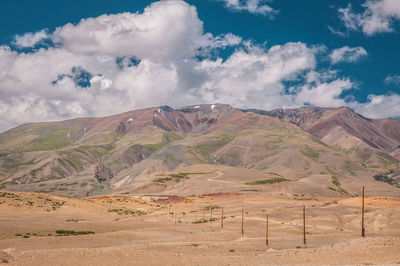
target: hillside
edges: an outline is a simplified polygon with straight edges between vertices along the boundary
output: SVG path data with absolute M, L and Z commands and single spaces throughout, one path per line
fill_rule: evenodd
M 399 123 L 387 119 L 373 120 L 365 118 L 347 108 L 328 109 L 320 108 L 301 108 L 290 110 L 259 111 L 255 110 L 245 111 L 221 104 L 189 106 L 177 109 L 166 106 L 137 110 L 107 117 L 93 118 L 80 118 L 59 122 L 25 124 L 0 134 L 0 184 L 3 189 L 19 191 L 34 191 L 72 197 L 81 197 L 109 193 L 139 193 L 180 194 L 189 195 L 199 187 L 202 194 L 210 190 L 217 192 L 264 191 L 266 188 L 247 184 L 258 181 L 253 175 L 263 179 L 281 178 L 284 193 L 304 192 L 308 190 L 325 195 L 337 195 L 345 197 L 356 194 L 361 183 L 373 183 L 376 192 L 396 193 L 398 189 L 390 184 L 376 181 L 372 176 L 398 168 L 400 162 L 389 154 L 396 155 L 399 143 Z M 207 183 L 203 178 L 214 178 L 212 173 L 218 172 L 224 187 L 216 186 L 215 182 Z M 212 176 L 206 177 L 205 172 Z
M 387 153 L 391 153 L 395 154 L 400 147 L 400 121 L 395 119 L 370 119 L 362 116 L 347 107 L 335 108 L 304 107 L 295 109 L 278 109 L 267 112 L 262 112 L 262 114 L 276 117 L 282 120 L 290 122 L 299 126 L 304 130 L 315 136 L 328 145 L 337 145 L 344 148 L 350 148 L 361 145 L 366 145 L 383 151 Z

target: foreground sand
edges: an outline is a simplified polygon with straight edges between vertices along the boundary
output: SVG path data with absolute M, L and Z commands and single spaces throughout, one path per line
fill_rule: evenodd
M 366 199 L 366 238 L 360 238 L 360 198 L 345 199 L 315 198 L 298 195 L 294 196 L 273 196 L 267 193 L 253 194 L 218 194 L 202 196 L 179 197 L 157 202 L 153 202 L 127 197 L 104 197 L 88 199 L 70 199 L 32 193 L 18 193 L 14 192 L 0 196 L 0 259 L 13 265 L 217 265 L 316 264 L 400 264 L 400 198 L 372 197 Z M 193 223 L 202 219 L 203 213 L 202 207 L 215 206 L 212 216 L 216 221 L 203 223 Z M 96 234 L 69 236 L 55 236 L 58 229 L 81 231 L 92 231 Z M 307 246 L 303 246 L 301 206 L 306 204 Z M 265 246 L 265 214 L 269 214 L 270 229 L 269 246 Z M 244 236 L 241 235 L 241 212 L 244 208 Z M 224 227 L 222 230 L 220 220 L 222 211 L 220 207 L 224 207 Z M 211 219 L 211 210 L 205 210 L 205 220 Z

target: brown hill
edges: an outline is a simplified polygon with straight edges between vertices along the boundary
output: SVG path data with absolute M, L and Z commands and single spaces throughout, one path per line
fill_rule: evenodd
M 304 192 L 314 182 L 314 190 L 341 195 L 350 195 L 355 191 L 351 185 L 344 187 L 339 186 L 361 177 L 367 178 L 374 183 L 373 175 L 398 167 L 399 162 L 388 154 L 395 154 L 399 141 L 396 121 L 367 119 L 347 108 L 330 109 L 316 108 L 302 108 L 290 110 L 260 111 L 246 112 L 221 103 L 189 106 L 177 109 L 166 106 L 137 110 L 107 117 L 93 118 L 80 118 L 59 122 L 26 124 L 0 134 L 0 186 L 8 190 L 37 191 L 72 197 L 78 197 L 115 192 L 166 193 L 186 184 L 180 193 L 189 194 L 198 184 L 181 170 L 199 165 L 206 169 L 206 165 L 216 166 L 211 171 L 229 167 L 259 171 L 267 177 L 275 177 L 297 182 Z M 248 189 L 245 180 L 229 181 L 234 176 L 221 170 L 227 179 L 223 188 L 229 191 Z
M 392 119 L 370 119 L 362 116 L 347 107 L 335 108 L 303 107 L 295 109 L 278 109 L 263 113 L 297 125 L 306 131 L 315 136 L 328 145 L 337 145 L 346 148 L 351 148 L 355 146 L 365 144 L 376 149 L 389 153 L 395 152 L 400 146 L 400 120 Z

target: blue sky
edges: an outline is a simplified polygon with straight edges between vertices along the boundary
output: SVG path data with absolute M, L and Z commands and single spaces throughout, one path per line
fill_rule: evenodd
M 0 131 L 29 121 L 58 120 L 81 116 L 108 115 L 133 109 L 167 104 L 173 106 L 217 101 L 231 104 L 236 107 L 269 109 L 314 105 L 329 107 L 346 105 L 369 117 L 400 116 L 400 0 L 325 0 L 292 1 L 232 0 L 143 1 L 139 0 L 89 1 L 54 1 L 2 0 L 0 12 L 0 80 Z

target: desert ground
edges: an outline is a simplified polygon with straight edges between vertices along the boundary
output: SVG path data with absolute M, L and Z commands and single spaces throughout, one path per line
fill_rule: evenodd
M 60 197 L 37 193 L 0 191 L 0 261 L 14 265 L 248 265 L 285 264 L 400 264 L 400 201 L 397 190 L 388 190 L 387 195 L 382 195 L 380 187 L 366 181 L 365 218 L 366 238 L 361 238 L 361 194 L 343 197 L 332 196 L 319 187 L 324 185 L 324 176 L 309 177 L 312 181 L 303 180 L 250 186 L 242 180 L 238 181 L 232 167 L 218 170 L 213 169 L 205 174 L 195 174 L 189 179 L 166 187 L 162 194 L 150 193 L 132 193 L 125 191 L 111 195 L 77 199 Z M 306 212 L 306 246 L 303 242 L 303 229 L 302 208 L 304 204 Z M 247 181 L 260 179 L 255 172 L 248 172 Z M 269 220 L 268 247 L 266 243 L 266 214 Z M 245 170 L 236 170 L 236 176 L 243 175 Z M 243 209 L 243 236 L 241 231 Z M 223 229 L 221 223 L 222 211 L 223 215 Z M 155 189 L 151 186 L 147 186 L 150 191 Z M 221 192 L 224 188 L 231 192 Z

